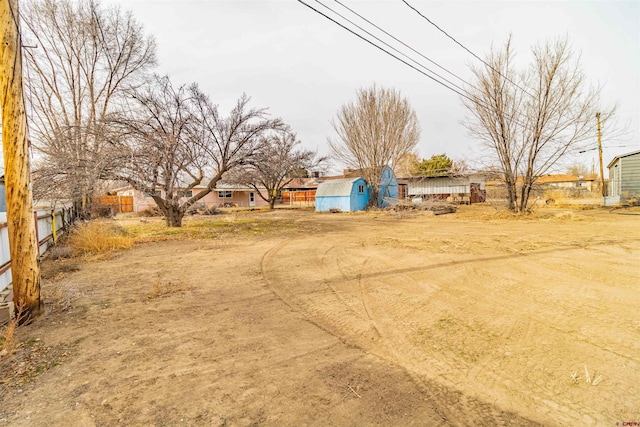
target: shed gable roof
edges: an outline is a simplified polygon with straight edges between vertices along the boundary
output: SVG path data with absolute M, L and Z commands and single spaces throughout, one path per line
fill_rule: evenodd
M 632 152 L 616 156 L 617 157 L 614 157 L 608 165 L 607 168 L 611 168 L 613 164 L 617 162 L 618 160 L 622 158 L 636 155 L 640 154 L 640 151 L 635 151 L 633 152 Z
M 346 196 L 350 196 L 352 190 L 353 184 L 357 181 L 361 180 L 364 182 L 362 178 L 359 177 L 355 178 L 337 179 L 323 182 L 319 185 L 316 193 L 316 197 Z

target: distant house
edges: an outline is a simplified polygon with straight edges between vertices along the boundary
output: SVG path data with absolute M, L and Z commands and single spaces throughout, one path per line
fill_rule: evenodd
M 473 203 L 484 202 L 486 197 L 485 180 L 485 176 L 480 174 L 472 174 L 465 176 L 431 176 L 407 178 L 402 181 L 406 183 L 406 193 L 408 198 L 420 197 L 438 199 L 450 199 L 454 201 Z
M 321 180 L 318 173 L 317 175 L 310 178 L 295 178 L 281 189 L 281 199 L 283 205 L 313 205 L 315 202 L 316 191 Z
M 637 151 L 614 157 L 608 166 L 609 172 L 609 195 L 607 204 L 616 204 L 633 198 L 640 197 L 640 151 Z
M 544 189 L 554 189 L 567 190 L 574 193 L 585 192 L 591 192 L 596 190 L 597 175 L 577 176 L 566 174 L 552 174 L 548 175 L 539 176 L 536 181 L 536 184 Z
M 316 212 L 327 212 L 332 211 L 351 212 L 363 210 L 367 207 L 370 195 L 366 181 L 360 177 L 351 178 L 333 179 L 320 183 L 315 194 L 316 208 Z
M 193 208 L 232 207 L 255 207 L 266 206 L 269 204 L 261 198 L 256 190 L 250 187 L 219 183 L 215 189 L 194 204 Z M 145 194 L 130 187 L 113 190 L 119 196 L 133 196 L 133 212 L 140 212 L 157 206 L 150 194 Z M 197 186 L 190 190 L 186 191 L 181 194 L 183 199 L 189 198 L 201 191 L 205 190 L 206 186 Z M 164 190 L 158 188 L 157 192 L 164 198 Z M 267 190 L 260 190 L 264 192 Z

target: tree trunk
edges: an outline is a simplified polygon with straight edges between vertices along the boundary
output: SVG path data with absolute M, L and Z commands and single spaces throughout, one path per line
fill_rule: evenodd
M 86 220 L 88 220 L 92 218 L 92 211 L 93 199 L 92 195 L 88 192 L 84 192 L 83 196 L 82 197 L 83 201 L 82 218 Z
M 524 213 L 528 211 L 528 202 L 532 188 L 533 187 L 531 183 L 524 183 L 521 192 L 521 202 L 519 212 Z
M 274 206 L 275 206 L 276 199 L 275 197 L 271 197 L 269 201 L 269 208 L 270 210 L 274 210 Z
M 507 187 L 507 191 L 508 209 L 513 212 L 517 212 L 517 191 L 516 184 L 512 177 L 506 177 L 505 182 Z
M 91 197 L 88 195 L 83 193 L 82 195 L 78 197 L 73 201 L 73 205 L 75 210 L 77 214 L 77 218 L 84 220 L 90 220 L 92 216 L 91 213 L 92 206 L 91 201 Z
M 373 186 L 372 184 L 371 189 L 371 198 L 369 201 L 369 206 L 374 207 L 378 207 L 379 186 Z
M 176 206 L 168 206 L 165 210 L 165 219 L 167 227 L 182 227 L 182 221 L 185 212 Z
M 40 292 L 40 270 L 38 260 L 38 247 L 31 186 L 29 149 L 27 135 L 27 125 L 23 94 L 22 77 L 21 48 L 19 39 L 18 6 L 17 0 L 0 1 L 0 23 L 3 40 L 0 49 L 0 88 L 2 111 L 2 139 L 4 155 L 7 214 L 7 222 L 11 260 L 12 281 L 16 314 L 23 316 L 18 319 L 20 323 L 28 322 L 44 313 L 44 306 Z

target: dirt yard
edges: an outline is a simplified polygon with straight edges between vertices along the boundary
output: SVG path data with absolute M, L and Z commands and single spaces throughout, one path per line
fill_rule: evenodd
M 541 209 L 533 218 L 521 219 L 494 213 L 489 207 L 470 206 L 450 215 L 404 214 L 320 214 L 290 211 L 251 214 L 242 218 L 244 226 L 206 239 L 167 239 L 135 246 L 106 260 L 63 259 L 43 262 L 48 315 L 17 331 L 20 346 L 0 378 L 0 425 L 97 425 L 332 426 L 353 425 L 434 426 L 613 425 L 640 420 L 640 216 L 618 215 L 602 210 L 576 211 Z M 223 218 L 233 225 L 237 217 Z

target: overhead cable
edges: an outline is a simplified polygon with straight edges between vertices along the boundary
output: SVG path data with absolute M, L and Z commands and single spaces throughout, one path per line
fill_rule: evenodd
M 296 0 L 300 3 L 306 6 L 317 13 L 361 39 L 369 44 L 370 44 L 390 56 L 401 62 L 439 84 L 465 98 L 466 98 L 472 102 L 477 102 L 464 93 L 461 92 L 449 86 L 411 64 L 364 37 L 336 20 L 310 5 L 301 0 Z
M 473 52 L 452 36 L 436 24 L 426 16 L 413 6 L 406 1 L 407 0 L 402 0 L 404 4 L 413 10 L 424 19 L 457 44 L 485 65 L 527 94 L 535 99 L 535 96 L 531 94 L 525 89 L 520 86 L 491 65 Z

